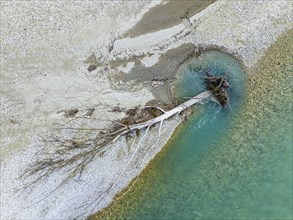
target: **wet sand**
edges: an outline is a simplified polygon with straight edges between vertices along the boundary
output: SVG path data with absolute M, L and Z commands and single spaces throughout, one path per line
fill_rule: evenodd
M 124 34 L 123 37 L 134 37 L 145 34 L 158 31 L 160 30 L 169 28 L 176 25 L 180 24 L 184 18 L 189 18 L 203 10 L 211 4 L 217 0 L 169 0 L 167 3 L 158 5 L 150 9 L 135 26 Z

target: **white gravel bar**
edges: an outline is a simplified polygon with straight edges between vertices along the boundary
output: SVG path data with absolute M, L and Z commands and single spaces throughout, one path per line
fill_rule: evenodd
M 166 121 L 162 130 L 162 137 L 155 146 L 158 131 L 151 128 L 150 133 L 139 149 L 132 163 L 128 166 L 127 171 L 102 201 L 95 201 L 96 197 L 111 184 L 136 149 L 130 149 L 123 138 L 109 149 L 103 157 L 96 157 L 80 178 L 77 177 L 56 189 L 65 176 L 64 169 L 52 174 L 45 180 L 40 182 L 29 190 L 19 191 L 29 179 L 24 180 L 19 178 L 27 166 L 36 160 L 36 155 L 43 143 L 41 137 L 45 137 L 53 132 L 56 125 L 69 122 L 60 111 L 73 108 L 80 109 L 76 116 L 83 116 L 91 106 L 96 108 L 93 116 L 112 120 L 124 116 L 109 111 L 105 106 L 131 107 L 144 104 L 154 98 L 153 92 L 142 85 L 129 89 L 116 89 L 105 73 L 126 74 L 134 67 L 134 59 L 138 59 L 147 68 L 156 64 L 167 51 L 189 43 L 201 48 L 214 48 L 229 52 L 237 57 L 247 69 L 252 68 L 263 55 L 268 47 L 274 43 L 279 36 L 292 28 L 292 1 L 280 0 L 239 0 L 219 0 L 189 19 L 183 19 L 181 23 L 167 29 L 131 38 L 123 38 L 123 33 L 135 25 L 149 9 L 159 4 L 166 4 L 159 1 L 1 1 L 1 73 L 0 77 L 1 107 L 0 117 L 1 133 L 0 143 L 1 151 L 1 219 L 66 219 L 85 218 L 110 204 L 116 194 L 125 189 L 133 178 L 137 176 L 162 148 L 181 120 L 178 116 Z M 95 71 L 88 73 L 85 59 L 94 54 L 100 64 Z M 111 65 L 116 60 L 122 60 L 120 66 Z

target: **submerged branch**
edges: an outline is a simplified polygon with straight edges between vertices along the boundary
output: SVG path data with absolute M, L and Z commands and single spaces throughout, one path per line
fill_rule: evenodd
M 229 99 L 227 90 L 230 86 L 230 85 L 227 80 L 226 76 L 211 76 L 208 74 L 207 73 L 207 77 L 204 78 L 206 85 L 207 88 L 211 93 L 216 100 L 223 106 L 229 104 Z

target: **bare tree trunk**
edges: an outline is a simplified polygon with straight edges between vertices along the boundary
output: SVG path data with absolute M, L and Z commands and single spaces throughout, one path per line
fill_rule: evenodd
M 126 131 L 124 131 L 118 135 L 117 135 L 113 141 L 115 141 L 120 137 L 128 133 L 136 130 L 140 130 L 145 128 L 150 127 L 157 123 L 165 120 L 171 117 L 176 114 L 178 114 L 183 111 L 197 103 L 201 102 L 206 99 L 211 97 L 211 94 L 208 90 L 197 95 L 185 102 L 170 110 L 159 116 L 142 123 L 131 125 L 124 130 Z

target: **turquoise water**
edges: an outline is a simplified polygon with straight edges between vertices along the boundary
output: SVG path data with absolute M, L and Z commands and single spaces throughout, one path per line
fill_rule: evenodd
M 243 98 L 245 90 L 245 73 L 238 61 L 231 56 L 227 54 L 217 51 L 210 51 L 202 54 L 197 58 L 193 58 L 188 62 L 183 65 L 178 71 L 177 76 L 178 79 L 176 80 L 174 92 L 179 103 L 187 99 L 185 98 L 191 97 L 207 89 L 206 88 L 203 80 L 207 73 L 216 76 L 227 76 L 229 83 L 231 86 L 228 91 L 231 99 L 230 104 L 235 105 L 239 104 Z
M 214 103 L 209 103 L 204 106 L 202 111 L 189 119 L 170 146 L 168 150 L 155 165 L 155 172 L 152 176 L 155 180 L 141 196 L 142 199 L 137 200 L 136 210 L 129 213 L 128 217 L 136 219 L 184 219 L 203 218 L 207 219 L 248 218 L 292 218 L 292 145 L 291 126 L 292 120 L 279 120 L 283 117 L 288 119 L 288 115 L 278 117 L 270 121 L 269 129 L 261 129 L 255 137 L 237 144 L 229 141 L 229 136 L 234 123 L 238 122 L 234 117 L 240 114 L 244 104 L 245 75 L 238 62 L 231 57 L 219 52 L 208 52 L 182 67 L 179 72 L 178 89 L 177 93 L 180 98 L 194 95 L 205 88 L 201 79 L 203 73 L 206 69 L 216 75 L 227 74 L 232 87 L 229 92 L 231 100 L 231 107 L 233 112 L 228 108 L 221 109 Z M 239 151 L 243 150 L 243 157 L 236 157 L 235 151 L 229 151 L 235 146 L 240 146 Z M 218 156 L 225 154 L 225 158 Z
M 290 74 L 284 74 L 283 82 L 284 86 L 280 87 L 272 80 L 265 91 L 256 87 L 261 87 L 262 80 L 247 86 L 247 81 L 254 82 L 255 78 L 251 77 L 247 80 L 240 64 L 231 56 L 215 51 L 209 51 L 185 64 L 179 69 L 177 82 L 175 86 L 176 95 L 181 101 L 204 90 L 202 75 L 207 70 L 216 75 L 228 74 L 229 83 L 233 86 L 229 90 L 231 107 L 220 108 L 217 104 L 210 102 L 202 106 L 197 106 L 194 113 L 180 129 L 167 148 L 149 167 L 147 172 L 143 174 L 135 189 L 130 191 L 126 197 L 119 202 L 118 209 L 111 210 L 115 218 L 138 219 L 292 219 L 292 172 L 292 106 L 291 102 L 292 90 L 289 83 L 290 79 Z M 269 98 L 264 95 L 269 94 Z

